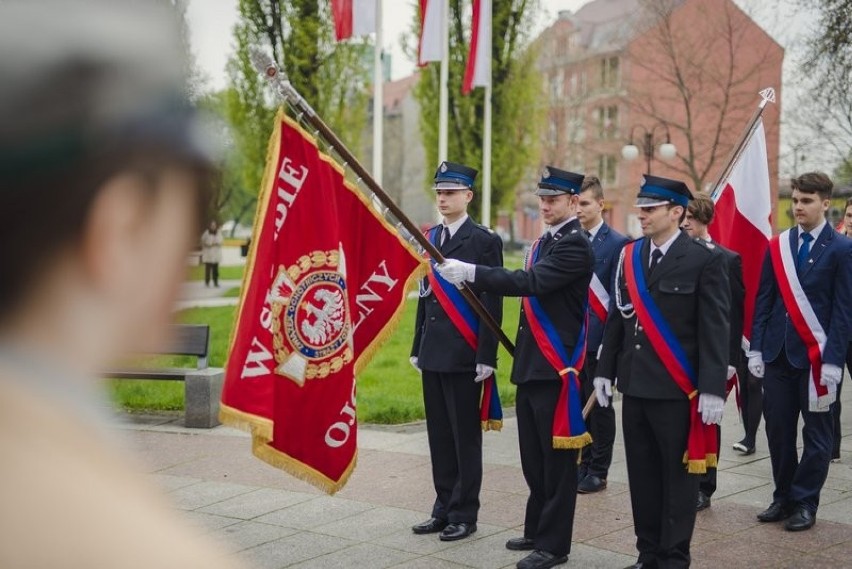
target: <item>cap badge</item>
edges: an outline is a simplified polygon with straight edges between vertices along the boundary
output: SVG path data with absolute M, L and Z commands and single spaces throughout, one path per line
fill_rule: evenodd
M 549 178 L 551 175 L 549 168 L 545 167 L 544 167 L 542 171 L 542 178 Z
M 443 162 L 440 167 L 440 171 L 443 173 L 446 173 L 448 169 L 446 162 Z

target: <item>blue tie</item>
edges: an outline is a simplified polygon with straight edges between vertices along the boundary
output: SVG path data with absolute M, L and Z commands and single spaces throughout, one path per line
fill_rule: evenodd
M 800 273 L 805 269 L 810 248 L 810 243 L 813 239 L 813 236 L 809 233 L 804 233 L 800 236 L 803 242 L 799 249 L 797 257 L 797 267 Z

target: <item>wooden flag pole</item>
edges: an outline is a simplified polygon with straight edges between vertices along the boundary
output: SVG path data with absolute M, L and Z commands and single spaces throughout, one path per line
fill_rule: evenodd
M 279 95 L 292 105 L 304 120 L 312 126 L 339 155 L 384 206 L 398 219 L 401 224 L 418 243 L 422 247 L 440 264 L 446 259 L 385 192 L 336 135 L 324 122 L 290 82 L 269 55 L 253 48 L 251 58 L 255 68 L 267 78 Z M 466 285 L 459 291 L 480 318 L 497 337 L 512 356 L 515 347 L 491 315 L 484 307 L 470 288 Z

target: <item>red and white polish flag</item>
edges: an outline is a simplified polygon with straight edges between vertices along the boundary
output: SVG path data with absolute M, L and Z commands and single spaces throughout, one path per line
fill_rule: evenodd
M 491 71 L 489 47 L 492 30 L 492 13 L 490 0 L 473 0 L 473 15 L 470 46 L 462 89 L 462 93 L 467 95 L 476 87 L 485 87 L 490 84 L 491 76 Z
M 334 20 L 336 41 L 343 41 L 355 37 L 365 36 L 376 32 L 376 5 L 378 0 L 332 0 L 332 11 Z
M 716 199 L 715 215 L 709 229 L 712 238 L 723 246 L 736 252 L 741 256 L 745 289 L 744 336 L 749 340 L 756 295 L 759 283 L 762 265 L 771 235 L 771 202 L 769 173 L 765 134 L 762 118 L 757 125 L 736 162 L 727 181 Z
M 444 20 L 446 0 L 419 0 L 421 21 L 421 31 L 418 52 L 418 65 L 423 66 L 433 61 L 441 61 L 444 55 L 443 36 L 443 29 L 446 24 Z

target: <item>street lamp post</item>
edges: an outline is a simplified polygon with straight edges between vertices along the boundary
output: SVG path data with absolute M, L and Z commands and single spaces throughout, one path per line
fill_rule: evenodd
M 642 144 L 642 152 L 646 161 L 646 174 L 650 174 L 651 170 L 651 161 L 654 155 L 655 141 L 655 135 L 658 128 L 662 127 L 665 133 L 665 142 L 659 146 L 659 158 L 666 160 L 674 158 L 677 153 L 677 149 L 670 141 L 670 136 L 668 128 L 665 123 L 659 122 L 649 129 L 641 125 L 635 125 L 631 130 L 630 136 L 628 144 L 623 147 L 621 151 L 623 158 L 628 161 L 635 160 L 640 155 L 640 150 L 634 143 L 634 136 L 638 128 L 642 134 L 641 142 Z

